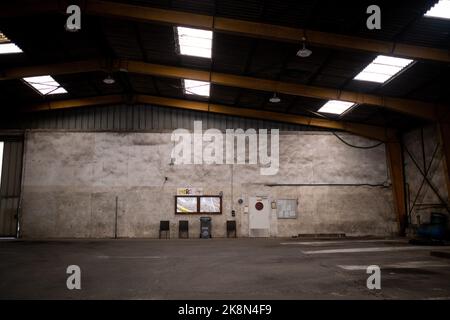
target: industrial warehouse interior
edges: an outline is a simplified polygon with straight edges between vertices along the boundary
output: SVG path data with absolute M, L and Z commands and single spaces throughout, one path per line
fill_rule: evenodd
M 260 302 L 257 309 L 238 301 L 254 300 L 450 300 L 450 0 L 397 1 L 267 0 L 55 0 L 3 1 L 0 8 L 0 300 L 235 300 L 233 308 L 219 311 L 245 315 L 269 315 L 275 305 Z M 186 304 L 177 313 L 202 315 L 213 318 L 214 310 L 192 308 Z

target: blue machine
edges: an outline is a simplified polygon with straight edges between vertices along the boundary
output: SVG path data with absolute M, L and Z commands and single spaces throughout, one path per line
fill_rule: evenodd
M 431 213 L 430 219 L 430 223 L 421 224 L 417 231 L 417 235 L 422 238 L 437 240 L 445 240 L 448 234 L 447 228 L 448 229 L 447 223 L 449 218 L 444 214 L 440 213 Z

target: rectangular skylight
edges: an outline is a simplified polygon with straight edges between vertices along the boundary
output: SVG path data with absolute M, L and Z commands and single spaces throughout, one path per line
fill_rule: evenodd
M 330 100 L 324 104 L 318 111 L 318 112 L 325 113 L 336 114 L 340 115 L 341 114 L 353 106 L 355 104 L 352 102 L 343 101 L 337 100 Z
M 182 27 L 177 27 L 178 41 L 179 48 L 180 54 L 185 55 L 201 57 L 207 58 L 211 58 L 212 44 L 212 31 L 197 29 Z
M 6 54 L 17 53 L 21 53 L 23 52 L 18 46 L 13 43 L 0 43 L 0 54 Z
M 62 94 L 67 92 L 64 88 L 49 75 L 45 75 L 47 76 L 40 76 L 23 78 L 24 81 L 43 95 Z
M 193 95 L 197 95 L 209 97 L 210 95 L 210 83 L 208 82 L 198 81 L 194 80 L 184 79 L 183 87 L 185 95 L 186 94 Z
M 0 32 L 0 54 L 4 54 L 21 53 L 23 52 L 18 46 L 10 41 L 4 34 Z
M 393 57 L 381 55 L 379 55 L 363 70 L 353 79 L 357 80 L 375 82 L 379 83 L 383 83 L 387 81 L 406 67 L 411 64 L 414 60 Z
M 424 16 L 427 17 L 437 18 L 450 19 L 450 0 L 440 0 L 432 7 L 426 12 Z

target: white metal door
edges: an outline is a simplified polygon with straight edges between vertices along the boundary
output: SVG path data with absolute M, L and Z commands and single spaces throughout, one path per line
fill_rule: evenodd
M 270 233 L 270 205 L 269 200 L 265 197 L 249 197 L 249 237 L 269 237 Z

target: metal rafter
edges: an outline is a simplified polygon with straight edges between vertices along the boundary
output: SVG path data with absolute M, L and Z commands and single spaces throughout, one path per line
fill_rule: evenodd
M 264 23 L 210 16 L 210 15 L 199 14 L 134 5 L 109 1 L 93 0 L 84 0 L 83 12 L 93 15 L 112 17 L 130 20 L 137 20 L 146 22 L 189 26 L 194 27 L 212 29 L 217 32 L 233 33 L 251 37 L 270 39 L 280 41 L 298 43 L 304 35 L 310 44 L 327 47 L 339 48 L 349 50 L 358 50 L 382 54 L 386 54 L 416 59 L 433 60 L 447 63 L 450 62 L 450 52 L 444 49 L 419 46 L 402 43 L 350 36 L 339 34 L 283 26 Z M 57 0 L 46 0 L 32 3 L 17 10 L 17 6 L 8 4 L 1 7 L 0 17 L 12 17 L 37 14 L 47 12 L 63 12 L 65 1 Z
M 230 74 L 220 73 L 194 69 L 147 63 L 140 61 L 118 59 L 113 61 L 107 60 L 94 60 L 39 66 L 4 69 L 0 76 L 0 80 L 12 79 L 49 74 L 54 75 L 75 73 L 104 70 L 114 70 L 163 77 L 181 79 L 186 78 L 201 81 L 209 81 L 213 84 L 255 90 L 291 95 L 331 100 L 343 100 L 356 103 L 382 107 L 395 111 L 431 120 L 437 120 L 440 114 L 449 110 L 448 106 L 428 102 L 371 94 L 300 84 Z
M 345 131 L 366 137 L 382 141 L 395 141 L 396 137 L 396 131 L 392 129 L 356 123 L 323 119 L 282 113 L 221 105 L 182 99 L 177 99 L 138 94 L 131 97 L 119 95 L 114 95 L 77 99 L 53 101 L 47 101 L 43 103 L 24 106 L 21 110 L 25 112 L 34 112 L 50 110 L 76 108 L 98 105 L 105 105 L 129 102 L 155 105 L 220 114 L 243 117 L 266 120 L 332 129 Z

